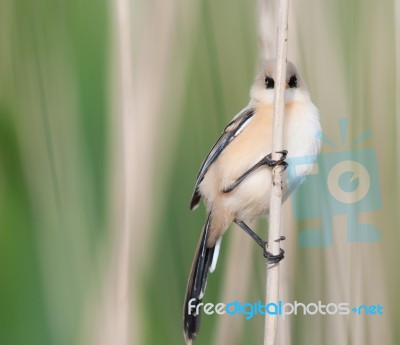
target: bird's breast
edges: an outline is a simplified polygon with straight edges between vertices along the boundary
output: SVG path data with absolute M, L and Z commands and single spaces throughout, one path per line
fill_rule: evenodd
M 230 184 L 272 151 L 272 129 L 273 121 L 272 106 L 261 105 L 257 107 L 252 119 L 236 138 L 234 138 L 212 165 L 200 185 L 200 192 L 205 197 L 206 203 L 210 208 L 215 201 L 237 217 L 243 220 L 250 220 L 260 217 L 268 212 L 271 186 L 271 168 L 264 166 L 259 168 L 245 179 L 242 183 L 229 193 L 222 193 L 223 188 Z M 310 101 L 309 104 L 293 104 L 285 106 L 284 133 L 284 139 L 283 148 L 289 151 L 288 157 L 304 156 L 317 153 L 319 149 L 316 137 L 319 127 L 318 110 Z M 288 181 L 284 173 L 284 194 L 287 195 Z

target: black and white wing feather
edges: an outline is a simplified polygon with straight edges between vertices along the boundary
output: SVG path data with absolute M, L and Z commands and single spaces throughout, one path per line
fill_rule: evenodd
M 248 124 L 251 120 L 254 114 L 254 108 L 250 107 L 246 107 L 237 115 L 234 118 L 226 127 L 224 131 L 212 148 L 210 152 L 205 160 L 202 164 L 199 172 L 197 176 L 194 191 L 191 199 L 190 206 L 191 210 L 195 209 L 198 205 L 200 201 L 201 197 L 199 190 L 199 185 L 203 179 L 209 168 L 227 146 Z

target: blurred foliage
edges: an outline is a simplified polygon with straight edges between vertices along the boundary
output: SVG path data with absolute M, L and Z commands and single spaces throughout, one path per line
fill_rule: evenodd
M 0 90 L 0 247 L 0 282 L 0 344 L 72 344 L 77 342 L 83 319 L 83 301 L 90 285 L 90 271 L 87 270 L 95 256 L 96 243 L 104 234 L 107 217 L 107 146 L 108 86 L 107 82 L 109 48 L 107 3 L 103 1 L 53 1 L 41 0 L 36 2 L 24 1 L 2 1 L 0 7 L 0 72 L 2 83 Z

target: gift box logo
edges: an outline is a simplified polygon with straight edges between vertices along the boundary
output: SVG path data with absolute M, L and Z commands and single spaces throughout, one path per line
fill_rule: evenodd
M 339 215 L 345 215 L 347 228 L 347 242 L 378 242 L 381 238 L 381 231 L 373 224 L 367 224 L 359 222 L 359 215 L 365 212 L 373 212 L 382 208 L 376 152 L 373 148 L 346 150 L 325 154 L 321 154 L 317 157 L 297 157 L 289 159 L 288 176 L 298 176 L 297 172 L 305 165 L 309 165 L 310 171 L 303 182 L 292 193 L 291 202 L 294 219 L 298 221 L 310 219 L 318 219 L 319 228 L 301 228 L 298 241 L 300 246 L 309 247 L 316 247 L 331 246 L 333 241 L 333 217 Z M 340 119 L 339 123 L 343 147 L 346 134 L 347 119 Z M 367 130 L 353 143 L 353 147 L 357 145 L 373 134 L 371 130 Z M 338 147 L 321 132 L 320 139 L 331 146 Z

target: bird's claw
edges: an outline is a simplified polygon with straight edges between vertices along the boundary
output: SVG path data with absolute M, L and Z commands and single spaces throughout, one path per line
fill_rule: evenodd
M 224 193 L 228 193 L 235 189 L 240 183 L 244 181 L 246 177 L 261 166 L 266 165 L 272 168 L 273 168 L 278 165 L 283 167 L 282 171 L 285 171 L 288 166 L 288 165 L 285 161 L 288 151 L 284 150 L 282 151 L 278 151 L 277 153 L 281 154 L 281 158 L 278 160 L 272 160 L 271 158 L 271 154 L 268 155 L 263 158 L 256 164 L 251 168 L 248 170 L 232 183 L 222 189 L 223 194 Z
M 271 153 L 266 156 L 266 161 L 267 165 L 271 167 L 282 166 L 284 172 L 287 168 L 289 163 L 285 162 L 288 152 L 287 150 L 283 150 L 275 152 L 281 154 L 281 158 L 278 160 L 274 160 L 272 159 L 272 155 Z
M 280 247 L 280 252 L 278 255 L 274 255 L 266 250 L 264 252 L 264 256 L 268 261 L 270 263 L 274 264 L 279 263 L 283 258 L 284 260 L 284 255 L 285 251 L 281 248 Z
M 267 248 L 268 242 L 264 242 L 264 256 L 268 261 L 270 263 L 274 264 L 279 263 L 283 258 L 284 260 L 284 255 L 285 251 L 281 248 L 280 247 L 280 252 L 278 255 L 274 255 L 271 253 L 267 251 Z M 280 236 L 279 238 L 275 240 L 275 242 L 279 242 L 284 240 L 287 238 L 284 236 Z

